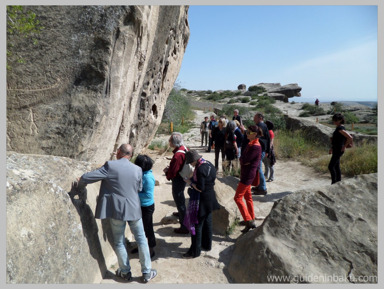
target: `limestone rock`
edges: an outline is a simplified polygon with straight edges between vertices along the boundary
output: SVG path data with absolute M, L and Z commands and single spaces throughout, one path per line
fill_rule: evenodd
M 241 215 L 234 200 L 234 190 L 236 190 L 239 179 L 229 176 L 228 177 L 215 180 L 215 187 L 216 197 L 221 207 L 219 210 L 214 211 L 212 215 L 213 229 L 214 233 L 225 235 L 230 226 L 235 223 L 235 220 L 241 218 Z
M 297 96 L 301 96 L 301 94 L 300 92 L 302 88 L 296 84 L 288 84 L 286 85 L 268 90 L 268 92 L 273 93 L 280 93 L 285 95 L 289 98 Z
M 255 90 L 259 88 L 264 88 L 266 91 L 268 96 L 270 96 L 276 99 L 277 96 L 283 99 L 277 99 L 279 100 L 283 100 L 284 102 L 288 102 L 288 98 L 294 97 L 297 96 L 301 96 L 301 92 L 300 92 L 302 88 L 296 84 L 288 84 L 283 86 L 282 87 L 280 83 L 258 83 L 260 84 L 253 85 L 248 88 L 248 92 L 249 91 Z M 282 97 L 283 94 L 286 97 Z
M 268 96 L 276 100 L 285 101 L 283 102 L 288 102 L 288 98 L 285 94 L 279 93 L 267 93 Z
M 377 198 L 377 173 L 359 176 L 316 190 L 297 191 L 276 202 L 273 208 L 261 227 L 249 232 L 237 240 L 228 271 L 235 282 L 244 283 L 296 283 L 377 283 L 377 211 L 378 207 Z M 273 277 L 287 279 L 272 279 Z
M 111 243 L 112 237 L 108 221 L 94 218 L 94 214 L 100 183 L 88 185 L 86 190 L 80 194 L 68 194 L 71 190 L 71 182 L 84 173 L 93 169 L 89 163 L 74 160 L 69 158 L 52 156 L 19 154 L 14 152 L 7 152 L 7 182 L 6 187 L 7 199 L 6 208 L 7 212 L 6 261 L 7 270 L 6 277 L 6 282 L 12 284 L 50 284 L 91 283 L 100 282 L 107 269 L 116 260 Z
M 7 41 L 12 47 L 8 62 L 13 68 L 7 72 L 7 150 L 19 152 L 63 156 L 100 164 L 111 158 L 111 154 L 119 144 L 129 142 L 134 146 L 137 154 L 144 147 L 149 145 L 160 123 L 167 98 L 178 75 L 184 53 L 189 39 L 188 6 L 26 6 L 25 9 L 34 11 L 44 29 L 37 37 L 37 44 L 33 45 L 30 39 L 22 37 L 8 37 Z M 16 60 L 17 55 L 25 59 L 25 64 L 19 64 Z

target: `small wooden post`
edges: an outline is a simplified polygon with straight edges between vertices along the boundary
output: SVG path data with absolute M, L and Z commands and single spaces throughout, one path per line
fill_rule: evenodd
M 351 130 L 354 130 L 354 123 L 352 123 L 351 128 Z
M 172 134 L 173 130 L 173 122 L 171 122 L 170 125 L 170 131 Z
M 317 117 L 316 120 L 317 124 L 319 121 Z
M 182 125 L 184 125 L 184 117 L 182 117 Z

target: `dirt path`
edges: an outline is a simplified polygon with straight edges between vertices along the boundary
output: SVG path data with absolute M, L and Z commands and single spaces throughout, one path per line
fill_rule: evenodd
M 226 271 L 226 267 L 229 263 L 234 244 L 243 227 L 237 226 L 231 235 L 227 236 L 214 235 L 211 252 L 203 252 L 200 257 L 192 259 L 183 259 L 181 255 L 188 250 L 191 241 L 189 235 L 177 235 L 172 231 L 179 226 L 176 218 L 171 213 L 177 211 L 171 194 L 171 182 L 167 181 L 162 171 L 169 163 L 168 157 L 172 157 L 170 151 L 162 156 L 147 149 L 147 153 L 155 160 L 153 172 L 159 185 L 155 187 L 155 203 L 154 226 L 157 243 L 155 250 L 156 254 L 152 261 L 152 267 L 158 270 L 158 276 L 150 283 L 180 283 L 184 284 L 199 283 L 231 283 L 231 279 Z M 294 191 L 311 187 L 318 187 L 330 184 L 330 177 L 326 175 L 320 175 L 310 168 L 306 167 L 295 161 L 278 161 L 275 166 L 275 181 L 267 184 L 268 192 L 267 196 L 253 196 L 256 217 L 267 217 L 275 201 Z M 196 126 L 184 135 L 184 142 L 190 148 L 197 149 L 204 158 L 214 163 L 214 153 L 207 153 L 204 148 L 200 146 L 200 138 L 199 127 L 201 122 L 208 113 L 201 111 L 196 111 L 195 122 Z M 139 283 L 141 274 L 138 255 L 129 254 L 131 262 L 133 278 L 133 283 Z M 108 274 L 101 283 L 109 283 L 126 282 L 121 279 L 115 277 L 114 273 L 118 266 L 117 259 L 115 265 L 110 268 Z M 230 178 L 223 178 L 220 168 L 217 179 L 228 183 Z M 169 135 L 156 137 L 156 140 L 168 140 Z M 128 235 L 128 239 L 134 242 L 132 236 Z M 264 221 L 260 220 L 256 222 L 259 225 Z M 130 244 L 129 250 L 135 246 Z M 218 167 L 221 168 L 221 162 Z

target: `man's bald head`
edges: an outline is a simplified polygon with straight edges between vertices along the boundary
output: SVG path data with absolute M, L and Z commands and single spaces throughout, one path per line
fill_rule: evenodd
M 117 158 L 119 159 L 123 157 L 128 157 L 128 158 L 132 157 L 133 151 L 133 149 L 131 145 L 129 144 L 122 144 L 119 148 Z

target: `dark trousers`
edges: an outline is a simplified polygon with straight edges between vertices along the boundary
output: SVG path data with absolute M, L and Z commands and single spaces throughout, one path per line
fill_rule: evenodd
M 208 140 L 207 142 L 208 137 L 208 133 L 207 131 L 203 131 L 201 134 L 201 145 L 202 147 L 205 139 L 205 146 L 209 145 L 208 144 Z
M 202 217 L 198 217 L 198 223 L 195 227 L 196 234 L 195 235 L 191 235 L 191 246 L 188 251 L 187 253 L 192 256 L 196 257 L 200 256 L 201 252 L 202 249 L 207 251 L 211 250 L 212 246 L 212 213 L 210 213 Z
M 218 168 L 219 156 L 221 150 L 222 163 L 222 167 L 224 168 L 224 164 L 225 156 L 224 147 L 216 146 L 215 147 L 215 166 L 217 172 L 218 170 Z
M 153 226 L 153 215 L 155 207 L 154 204 L 146 207 L 141 207 L 142 214 L 142 218 L 145 234 L 148 240 L 148 245 L 151 249 L 152 248 L 156 246 L 156 241 Z
M 209 137 L 209 143 L 207 151 L 210 152 L 213 144 L 213 138 L 211 137 Z
M 186 229 L 186 228 L 183 223 L 186 211 L 185 198 L 184 191 L 186 184 L 182 177 L 178 175 L 173 179 L 172 180 L 172 193 L 179 215 L 179 220 L 181 227 Z
M 332 155 L 328 168 L 331 174 L 332 184 L 341 181 L 341 174 L 340 163 L 340 159 L 344 152 L 334 152 Z

